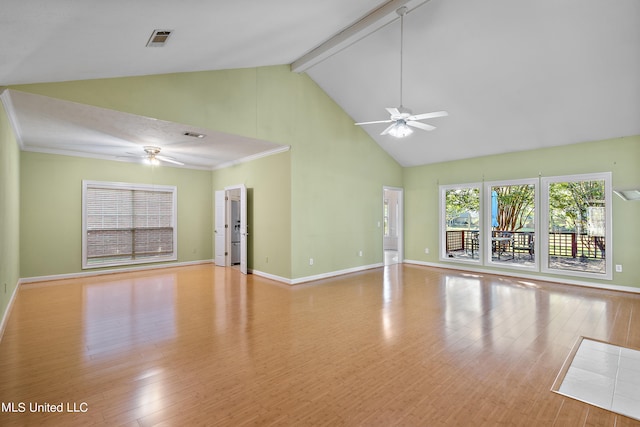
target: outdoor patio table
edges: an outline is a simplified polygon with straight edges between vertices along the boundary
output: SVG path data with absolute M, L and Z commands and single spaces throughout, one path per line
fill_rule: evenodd
M 502 258 L 501 257 L 501 254 L 505 252 L 508 248 L 509 244 L 512 240 L 512 237 L 492 237 L 493 251 L 498 253 L 498 259 Z

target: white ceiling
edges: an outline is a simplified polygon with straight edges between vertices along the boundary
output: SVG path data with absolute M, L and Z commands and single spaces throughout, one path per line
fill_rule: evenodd
M 266 141 L 165 121 L 18 91 L 9 90 L 2 96 L 7 100 L 7 93 L 22 145 L 28 151 L 110 159 L 119 161 L 140 162 L 145 158 L 144 146 L 161 147 L 160 155 L 184 163 L 185 167 L 199 169 L 214 169 L 288 149 L 288 147 Z M 202 139 L 184 134 L 188 132 L 205 135 Z
M 481 2 L 465 0 L 412 1 L 405 19 L 403 103 L 417 113 L 446 109 L 451 116 L 427 121 L 438 128 L 430 132 L 418 131 L 404 140 L 379 135 L 385 124 L 368 125 L 364 129 L 399 163 L 406 166 L 640 134 L 640 0 L 486 0 Z M 3 0 L 0 22 L 0 85 L 248 67 L 291 63 L 385 3 L 385 0 L 270 0 L 237 0 L 233 2 L 186 0 L 179 2 L 137 1 Z M 202 129 L 10 91 L 13 111 L 25 149 L 114 158 L 154 140 L 166 154 L 195 167 L 209 168 L 280 148 L 275 144 L 223 134 L 211 129 Z M 398 107 L 400 100 L 400 22 L 396 20 L 306 71 L 356 122 L 388 119 L 385 107 Z M 175 30 L 164 48 L 145 48 L 152 29 Z M 196 143 L 179 139 L 186 129 L 209 135 Z M 220 151 L 227 139 L 243 149 L 237 153 Z

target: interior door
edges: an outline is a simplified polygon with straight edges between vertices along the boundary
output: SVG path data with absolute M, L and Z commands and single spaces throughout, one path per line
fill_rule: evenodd
M 246 186 L 243 184 L 239 186 L 240 192 L 240 270 L 242 274 L 247 274 L 247 247 L 248 235 L 247 212 L 247 195 Z
M 215 243 L 215 255 L 214 260 L 216 265 L 221 266 L 226 266 L 226 197 L 226 191 L 222 190 L 223 191 L 215 191 L 215 218 L 214 231 L 215 235 L 214 239 Z

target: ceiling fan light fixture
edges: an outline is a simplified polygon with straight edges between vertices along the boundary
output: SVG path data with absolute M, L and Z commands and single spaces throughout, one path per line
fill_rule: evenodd
M 383 123 L 392 123 L 379 134 L 383 136 L 388 134 L 396 138 L 405 138 L 413 133 L 412 127 L 427 131 L 435 130 L 435 126 L 426 123 L 422 123 L 421 120 L 439 117 L 443 117 L 449 114 L 445 111 L 440 111 L 428 113 L 413 114 L 411 110 L 403 106 L 403 62 L 404 16 L 409 10 L 404 6 L 397 9 L 396 12 L 400 18 L 400 81 L 399 90 L 400 107 L 388 107 L 386 109 L 390 116 L 389 120 L 380 120 L 354 123 L 356 126 Z
M 155 146 L 144 146 L 144 150 L 147 155 L 147 157 L 143 160 L 145 164 L 156 166 L 160 164 L 160 162 L 156 157 L 156 155 L 160 152 L 160 148 Z
M 160 161 L 154 156 L 156 155 L 150 155 L 142 160 L 146 165 L 156 166 L 160 164 Z
M 143 150 L 145 154 L 143 155 L 138 155 L 135 153 L 126 153 L 136 157 L 142 159 L 142 163 L 154 166 L 161 165 L 161 162 L 166 162 L 181 166 L 185 164 L 181 162 L 170 156 L 160 155 L 161 148 L 156 146 L 144 146 Z
M 398 138 L 403 138 L 408 136 L 413 133 L 413 130 L 408 126 L 404 120 L 398 120 L 394 126 L 390 129 L 388 133 L 392 136 Z

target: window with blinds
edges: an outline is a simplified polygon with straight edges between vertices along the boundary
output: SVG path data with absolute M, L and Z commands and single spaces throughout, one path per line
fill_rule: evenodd
M 177 234 L 176 223 L 176 207 L 177 191 L 175 186 L 166 186 L 88 181 L 83 181 L 83 268 L 90 268 L 173 260 L 177 260 L 176 238 Z

